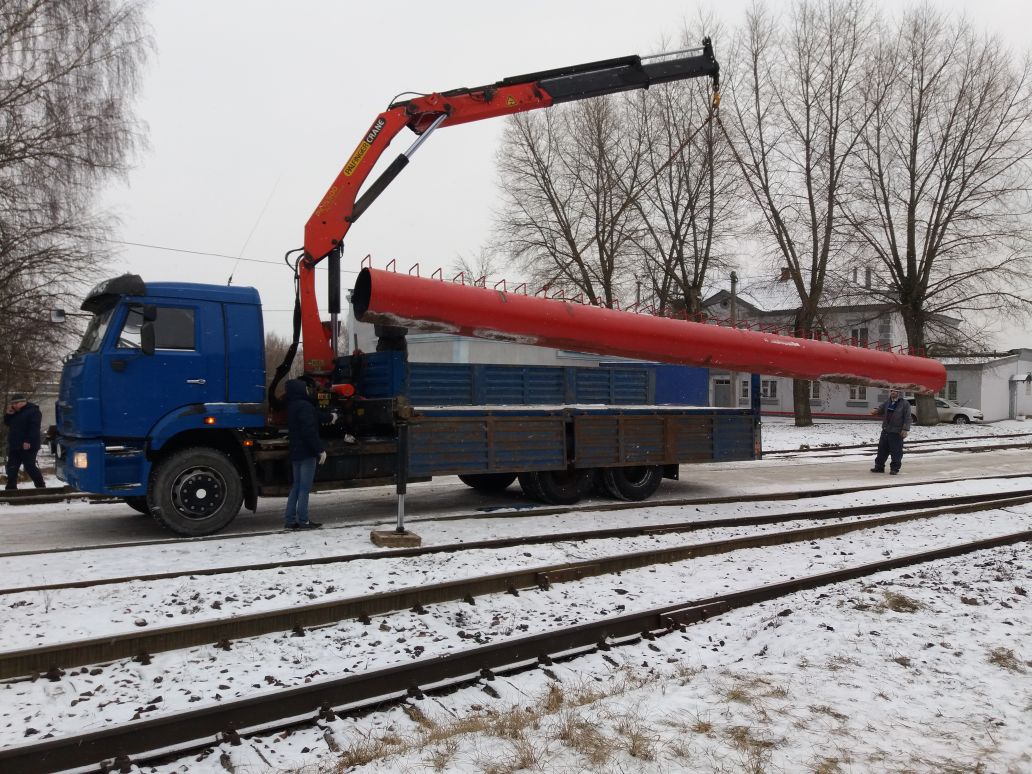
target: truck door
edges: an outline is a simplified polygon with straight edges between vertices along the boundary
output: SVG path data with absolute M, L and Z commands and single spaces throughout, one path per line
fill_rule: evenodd
M 141 439 L 146 436 L 155 423 L 170 412 L 189 405 L 225 401 L 224 328 L 221 305 L 213 302 L 156 301 L 151 304 L 156 308 L 154 355 L 144 355 L 140 345 L 140 330 L 143 320 L 143 303 L 126 303 L 119 309 L 113 332 L 108 338 L 102 357 L 101 376 L 101 409 L 105 436 Z

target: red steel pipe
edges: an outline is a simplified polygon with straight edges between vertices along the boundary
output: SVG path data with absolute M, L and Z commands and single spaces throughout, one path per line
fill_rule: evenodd
M 945 385 L 945 367 L 936 360 L 832 343 L 623 312 L 610 309 L 443 282 L 367 268 L 360 273 L 351 298 L 357 320 L 406 327 L 421 331 L 440 332 L 606 355 L 783 376 L 800 379 L 894 387 L 919 393 L 936 392 Z

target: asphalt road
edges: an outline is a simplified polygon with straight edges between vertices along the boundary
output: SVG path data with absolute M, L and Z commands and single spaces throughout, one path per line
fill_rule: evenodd
M 1028 449 L 993 452 L 905 456 L 902 476 L 871 474 L 869 457 L 864 456 L 843 460 L 781 460 L 683 465 L 679 481 L 665 481 L 655 498 L 719 497 L 863 485 L 877 482 L 897 486 L 935 480 L 1032 472 L 1032 453 Z M 177 539 L 167 530 L 123 504 L 73 502 L 60 504 L 23 506 L 0 505 L 0 553 L 93 546 L 113 543 Z M 430 482 L 410 484 L 406 501 L 408 523 L 418 533 L 418 520 L 453 513 L 473 513 L 505 508 L 532 508 L 536 505 L 524 497 L 516 483 L 501 495 L 484 495 L 468 488 L 455 477 L 444 477 Z M 310 517 L 329 526 L 351 524 L 395 524 L 397 509 L 393 487 L 377 487 L 312 494 Z M 262 499 L 255 514 L 245 511 L 221 534 L 241 534 L 279 529 L 285 499 Z

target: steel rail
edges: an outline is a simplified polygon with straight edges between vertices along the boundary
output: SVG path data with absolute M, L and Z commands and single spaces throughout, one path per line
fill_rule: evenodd
M 775 523 L 779 521 L 828 519 L 929 507 L 1016 498 L 1032 494 L 1032 488 L 996 493 L 953 496 L 887 504 L 874 504 L 789 513 L 717 518 L 665 524 L 651 524 L 533 535 L 427 546 L 415 548 L 372 551 L 269 562 L 131 575 L 26 586 L 0 588 L 0 596 L 18 593 L 42 592 L 135 582 L 145 582 L 190 576 L 205 576 L 341 563 L 363 560 L 419 556 L 475 550 L 491 550 L 531 545 L 640 536 L 658 532 L 687 532 L 713 528 L 736 527 Z M 648 507 L 673 507 L 699 503 L 695 500 L 658 503 L 620 503 L 614 510 Z M 569 513 L 582 509 L 571 508 L 555 509 L 555 513 Z M 729 497 L 727 502 L 744 502 L 744 498 Z M 589 506 L 582 510 L 592 511 L 602 509 Z M 1032 474 L 1020 474 L 1029 478 Z
M 947 437 L 939 438 L 931 438 L 911 439 L 906 442 L 907 447 L 920 444 L 947 443 L 968 440 L 985 440 L 1003 438 L 1030 437 L 1032 433 L 1009 433 L 1005 434 Z M 803 449 L 780 449 L 764 450 L 762 455 L 775 454 L 787 454 L 804 452 L 829 451 L 835 451 L 853 449 L 877 448 L 877 442 L 861 444 L 839 444 Z
M 626 503 L 598 502 L 590 501 L 571 506 L 548 506 L 507 510 L 508 506 L 495 506 L 488 512 L 465 513 L 417 517 L 412 520 L 427 523 L 470 520 L 527 518 L 588 511 L 625 511 L 643 508 L 671 508 L 687 506 L 721 505 L 731 503 L 763 503 L 769 501 L 793 501 L 890 488 L 894 486 L 933 486 L 937 484 L 951 484 L 960 481 L 979 481 L 1032 478 L 1031 473 L 1011 473 L 965 478 L 935 479 L 928 481 L 895 481 L 891 484 L 884 483 L 755 494 L 731 494 L 714 497 L 678 497 Z M 52 548 L 0 553 L 0 559 L 22 556 L 39 556 L 80 551 L 101 551 L 109 549 L 169 546 L 181 543 L 204 543 L 217 541 L 267 537 L 271 535 L 283 535 L 283 528 L 278 528 L 244 533 L 227 533 L 196 538 L 166 538 L 125 543 L 107 543 L 94 546 L 80 546 L 72 548 Z M 380 526 L 387 523 L 383 518 L 370 521 L 357 521 L 344 524 L 325 525 L 324 529 L 352 529 L 358 526 Z M 0 589 L 3 594 L 35 587 Z M 203 573 L 203 568 L 191 574 Z
M 893 484 L 876 484 L 808 490 L 698 498 L 672 498 L 632 502 L 590 502 L 581 505 L 522 508 L 518 510 L 505 505 L 493 506 L 492 511 L 409 518 L 413 521 L 428 523 L 465 520 L 526 518 L 589 511 L 615 511 L 639 509 L 643 507 L 670 507 L 747 502 L 788 501 L 887 489 L 893 486 L 921 486 L 970 481 L 1022 478 L 1032 477 L 1030 472 L 919 481 L 900 481 Z M 28 550 L 0 553 L 0 559 L 18 557 L 101 550 L 159 546 L 252 538 L 283 534 L 283 529 L 276 529 L 243 533 L 225 533 L 200 537 L 177 537 L 170 535 L 165 538 L 77 547 Z M 381 526 L 395 521 L 376 520 L 327 525 L 324 530 L 352 529 L 356 527 Z
M 347 707 L 350 712 L 424 690 L 441 690 L 480 677 L 490 679 L 495 672 L 549 662 L 552 657 L 581 649 L 607 648 L 613 640 L 647 638 L 679 629 L 729 611 L 782 597 L 788 594 L 869 576 L 877 573 L 1032 540 L 1032 529 L 738 591 L 633 613 L 505 641 L 468 650 L 297 687 L 95 731 L 0 750 L 0 767 L 23 774 L 35 774 L 92 766 L 108 771 L 113 760 L 127 772 L 132 764 L 174 751 L 180 754 L 219 743 L 223 739 L 238 741 L 240 734 L 279 731 L 285 718 L 294 727 L 306 716 L 310 723 L 333 716 L 333 708 Z
M 906 454 L 927 454 L 946 451 L 950 452 L 977 453 L 991 451 L 1021 449 L 1032 448 L 1032 442 L 1016 444 L 1005 444 L 982 446 L 963 446 L 959 447 L 943 446 L 936 448 L 906 448 Z M 779 452 L 777 459 L 802 458 L 814 458 L 824 459 L 840 457 L 856 456 L 861 453 L 862 449 L 852 452 L 845 452 L 830 448 L 824 449 L 799 450 L 792 452 Z M 765 458 L 775 452 L 764 452 L 763 457 Z M 876 445 L 870 445 L 867 449 L 876 449 Z
M 150 629 L 0 653 L 0 680 L 45 673 L 57 677 L 63 669 L 129 658 L 142 658 L 161 652 L 213 644 L 228 647 L 231 641 L 278 632 L 296 631 L 350 619 L 368 620 L 369 616 L 421 607 L 428 604 L 455 601 L 535 587 L 548 588 L 554 584 L 742 550 L 816 540 L 953 513 L 972 512 L 1032 502 L 1032 495 L 990 500 L 935 508 L 875 518 L 628 553 L 575 562 L 529 568 L 318 603 Z M 659 524 L 642 534 L 667 534 L 679 530 Z

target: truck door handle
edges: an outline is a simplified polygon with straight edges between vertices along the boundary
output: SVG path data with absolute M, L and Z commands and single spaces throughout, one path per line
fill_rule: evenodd
M 205 385 L 207 380 L 203 379 L 186 379 L 186 383 L 190 384 Z

